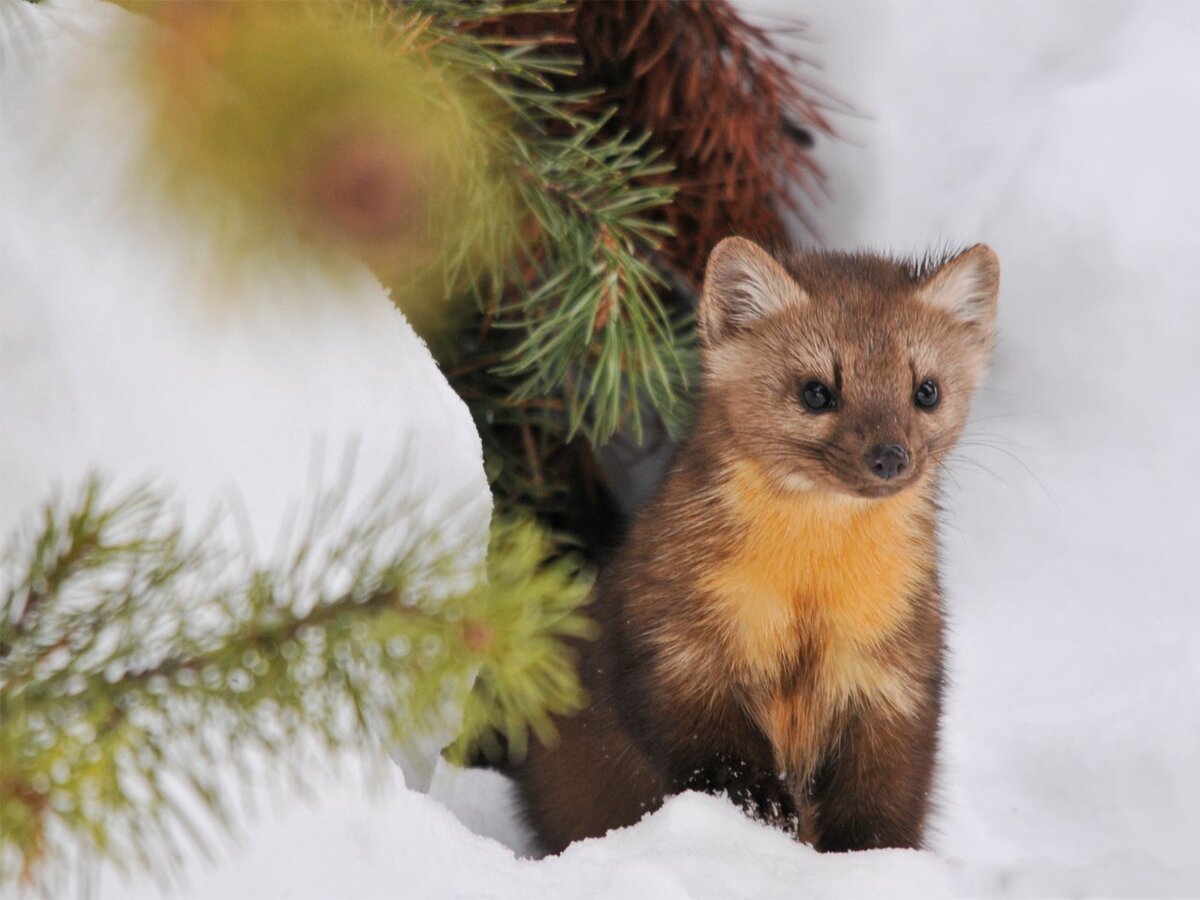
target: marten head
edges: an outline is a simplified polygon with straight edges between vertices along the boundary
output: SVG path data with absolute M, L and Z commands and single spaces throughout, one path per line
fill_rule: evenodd
M 904 262 L 871 255 L 817 252 L 777 258 L 747 239 L 729 238 L 718 244 L 709 258 L 699 313 L 707 404 L 724 454 L 760 464 L 769 479 L 784 490 L 819 490 L 870 498 L 888 496 L 922 481 L 957 441 L 973 394 L 986 366 L 994 338 L 999 262 L 992 249 L 980 244 L 940 261 Z

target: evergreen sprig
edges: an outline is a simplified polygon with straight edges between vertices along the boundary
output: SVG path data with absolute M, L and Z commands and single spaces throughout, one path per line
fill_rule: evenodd
M 422 21 L 422 46 L 435 65 L 447 65 L 493 100 L 502 113 L 503 127 L 492 129 L 498 178 L 513 186 L 522 220 L 512 253 L 483 256 L 492 265 L 471 282 L 480 316 L 466 324 L 444 357 L 452 384 L 472 409 L 482 434 L 498 498 L 505 503 L 532 502 L 544 508 L 565 486 L 548 471 L 561 448 L 578 435 L 597 446 L 622 429 L 639 437 L 647 407 L 668 423 L 679 423 L 686 413 L 684 398 L 691 361 L 692 330 L 660 302 L 663 275 L 651 261 L 670 229 L 648 213 L 670 202 L 675 189 L 662 181 L 667 170 L 642 135 L 607 134 L 607 117 L 585 112 L 587 96 L 554 90 L 550 78 L 573 72 L 579 63 L 556 36 L 500 37 L 474 27 L 497 17 L 562 12 L 570 6 L 554 0 L 520 4 L 421 2 L 404 5 L 393 26 L 402 30 L 413 15 Z
M 298 775 L 306 761 L 295 748 L 310 742 L 330 753 L 351 748 L 366 759 L 380 759 L 380 743 L 400 744 L 443 728 L 460 714 L 465 745 L 495 730 L 520 747 L 530 727 L 545 736 L 552 714 L 568 713 L 581 699 L 570 651 L 562 638 L 590 636 L 590 624 L 576 612 L 589 587 L 579 569 L 528 519 L 495 523 L 486 573 L 463 570 L 458 547 L 412 529 L 414 499 L 391 483 L 351 516 L 343 489 L 322 492 L 292 553 L 278 566 L 257 565 L 234 545 L 217 541 L 215 523 L 201 538 L 186 534 L 163 492 L 143 487 L 116 497 L 93 477 L 70 502 L 47 503 L 36 526 L 7 550 L 0 586 L 0 883 L 31 882 L 50 891 L 76 850 L 110 860 L 120 868 L 169 875 L 180 861 L 181 840 L 204 843 L 192 810 L 205 809 L 220 823 L 231 825 L 231 808 L 218 773 L 234 770 L 246 776 L 253 750 Z M 468 696 L 476 676 L 490 687 L 486 702 Z

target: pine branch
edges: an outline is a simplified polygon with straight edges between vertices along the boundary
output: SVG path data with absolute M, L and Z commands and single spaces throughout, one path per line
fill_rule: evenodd
M 223 825 L 232 822 L 228 799 L 214 773 L 233 767 L 244 775 L 247 750 L 257 751 L 297 773 L 304 761 L 291 749 L 311 737 L 327 752 L 349 750 L 379 760 L 379 740 L 395 745 L 444 727 L 453 710 L 463 710 L 462 741 L 497 730 L 514 746 L 522 746 L 529 728 L 545 735 L 552 715 L 568 712 L 579 702 L 579 686 L 564 638 L 587 638 L 591 626 L 574 611 L 586 596 L 587 580 L 528 519 L 497 523 L 486 573 L 463 573 L 456 547 L 404 529 L 415 513 L 413 498 L 393 485 L 383 489 L 345 526 L 344 492 L 323 492 L 295 550 L 283 564 L 262 567 L 210 535 L 201 541 L 187 535 L 161 493 L 144 487 L 114 499 L 94 477 L 71 503 L 49 503 L 32 533 L 11 547 L 6 557 L 0 605 L 0 819 L 0 884 L 21 880 L 50 889 L 78 853 L 106 858 L 128 871 L 145 868 L 163 877 L 176 867 L 179 834 L 198 842 L 201 833 L 187 807 L 197 803 Z M 488 686 L 487 701 L 469 694 L 477 675 Z
M 595 115 L 589 95 L 558 90 L 556 83 L 576 72 L 578 61 L 565 56 L 562 35 L 495 34 L 494 22 L 564 13 L 564 3 L 481 4 L 409 3 L 402 10 L 427 17 L 423 33 L 432 62 L 452 66 L 504 110 L 509 120 L 491 133 L 502 178 L 514 186 L 517 208 L 523 217 L 513 254 L 486 257 L 504 264 L 474 271 L 471 280 L 480 318 L 464 324 L 444 355 L 453 385 L 472 409 L 483 437 L 495 488 L 505 505 L 531 501 L 543 512 L 560 497 L 567 484 L 557 460 L 578 435 L 593 445 L 605 443 L 620 429 L 640 436 L 646 414 L 677 424 L 687 416 L 686 389 L 692 356 L 692 330 L 685 325 L 687 314 L 670 311 L 661 301 L 665 281 L 654 262 L 661 241 L 671 233 L 659 213 L 673 198 L 668 169 L 647 146 L 645 137 L 609 132 L 609 114 Z

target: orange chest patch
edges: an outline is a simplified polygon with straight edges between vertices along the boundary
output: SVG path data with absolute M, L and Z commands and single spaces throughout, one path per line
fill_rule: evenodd
M 928 501 L 916 491 L 873 502 L 797 494 L 783 495 L 773 490 L 753 466 L 737 468 L 729 489 L 744 532 L 735 552 L 705 580 L 739 671 L 754 681 L 775 679 L 784 663 L 793 658 L 800 641 L 813 648 L 824 670 L 821 682 L 834 700 L 861 691 L 886 690 L 887 673 L 880 670 L 873 651 L 900 627 L 909 613 L 916 588 L 932 569 L 932 547 L 921 526 Z

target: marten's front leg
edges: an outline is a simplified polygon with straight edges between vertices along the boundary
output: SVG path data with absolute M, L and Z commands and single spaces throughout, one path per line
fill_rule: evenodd
M 620 662 L 612 670 L 615 705 L 630 735 L 655 768 L 667 794 L 691 790 L 727 795 L 749 815 L 791 833 L 797 833 L 797 810 L 789 786 L 780 778 L 772 747 L 760 728 L 747 715 L 737 697 L 713 692 L 702 680 L 720 677 L 718 672 L 696 671 L 701 690 L 683 689 L 667 674 L 658 648 L 640 636 L 635 640 L 621 629 L 629 620 L 617 614 L 607 635 L 609 659 Z
M 758 728 L 731 702 L 724 708 L 717 706 L 694 711 L 694 715 L 680 715 L 680 709 L 658 743 L 657 756 L 664 768 L 664 780 L 670 793 L 695 790 L 715 794 L 725 794 L 750 816 L 793 834 L 797 831 L 799 819 L 795 803 L 789 787 L 778 773 L 770 744 Z
M 725 794 L 749 815 L 763 822 L 791 833 L 796 831 L 799 821 L 794 801 L 786 784 L 777 774 L 755 762 L 749 761 L 737 751 L 719 752 L 703 764 L 693 769 L 690 777 L 684 779 L 681 772 L 675 783 L 683 782 L 679 789 L 693 789 L 715 794 Z
M 861 710 L 847 723 L 836 754 L 827 761 L 816 779 L 813 794 L 817 816 L 817 850 L 840 851 L 880 848 L 921 848 L 929 805 L 937 743 L 938 687 L 933 686 L 914 715 L 905 715 L 893 710 Z

